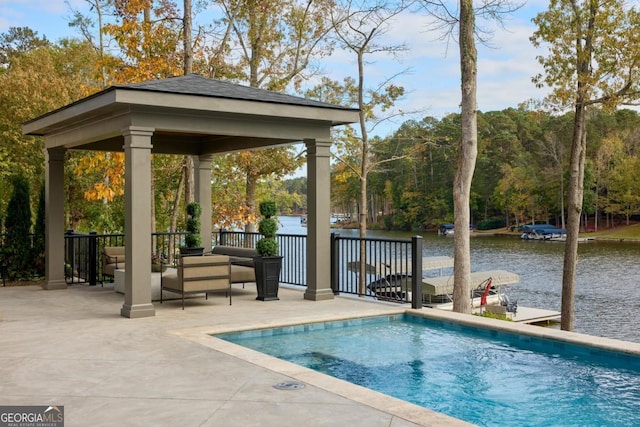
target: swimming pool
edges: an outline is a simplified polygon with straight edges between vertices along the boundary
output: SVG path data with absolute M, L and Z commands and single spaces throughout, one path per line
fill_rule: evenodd
M 454 417 L 485 426 L 523 425 L 534 426 L 564 425 L 591 426 L 600 425 L 613 426 L 640 425 L 640 357 L 563 342 L 404 314 L 309 324 L 216 335 L 216 337 L 349 381 Z

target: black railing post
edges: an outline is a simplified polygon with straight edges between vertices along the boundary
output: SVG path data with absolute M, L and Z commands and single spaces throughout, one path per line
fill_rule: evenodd
M 422 266 L 422 262 L 423 240 L 422 236 L 413 236 L 412 239 L 412 288 L 412 309 L 418 309 L 422 308 Z
M 339 265 L 338 267 L 339 259 L 339 233 L 331 233 L 331 240 L 330 251 L 331 265 L 330 269 L 331 271 L 331 283 L 330 285 L 333 292 L 336 295 L 340 293 L 339 284 Z
M 65 268 L 65 278 L 71 278 L 71 283 L 73 283 L 73 272 L 75 268 L 75 250 L 74 246 L 76 240 L 70 237 L 74 234 L 74 229 L 67 229 L 65 233 L 69 238 L 64 239 L 67 243 L 66 251 Z
M 227 231 L 224 229 L 220 229 L 220 236 L 219 238 L 220 242 L 219 244 L 223 246 L 226 246 L 227 244 Z
M 93 231 L 89 233 L 88 243 L 89 243 L 88 251 L 89 255 L 89 273 L 88 271 L 89 279 L 89 284 L 94 287 L 97 283 L 98 259 L 97 252 L 97 232 Z

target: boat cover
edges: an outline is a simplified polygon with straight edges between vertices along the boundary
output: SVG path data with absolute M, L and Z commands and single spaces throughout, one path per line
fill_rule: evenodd
M 503 270 L 490 270 L 492 271 L 471 272 L 471 288 L 472 290 L 478 287 L 486 280 L 491 277 L 494 286 L 513 284 L 519 282 L 519 275 Z M 432 278 L 423 278 L 423 295 L 448 295 L 453 294 L 454 282 L 454 276 L 441 276 Z
M 370 261 L 366 263 L 365 270 L 367 274 L 382 276 L 389 274 L 407 273 L 411 273 L 411 259 L 393 259 L 386 262 L 380 261 Z M 453 257 L 443 256 L 422 257 L 422 271 L 440 269 L 452 267 L 454 262 Z M 355 261 L 347 263 L 347 270 L 358 274 L 360 270 L 360 261 Z

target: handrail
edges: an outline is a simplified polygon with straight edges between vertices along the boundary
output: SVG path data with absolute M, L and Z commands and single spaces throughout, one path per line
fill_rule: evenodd
M 343 293 L 404 303 L 412 302 L 412 308 L 420 308 L 422 304 L 421 274 L 410 274 L 422 271 L 422 238 L 418 236 L 408 239 L 343 237 L 336 233 L 331 234 L 331 288 L 335 294 Z M 93 285 L 106 282 L 102 270 L 102 253 L 105 246 L 125 246 L 125 236 L 121 233 L 114 234 L 78 233 L 69 230 L 65 235 L 65 279 L 67 283 L 86 283 Z M 283 256 L 280 283 L 306 287 L 307 235 L 279 234 L 275 237 L 279 244 L 279 255 Z M 151 245 L 152 255 L 171 265 L 177 262 L 180 247 L 184 244 L 185 232 L 161 232 L 151 234 Z M 211 246 L 223 245 L 254 248 L 260 237 L 259 233 L 247 233 L 236 231 L 219 230 L 211 233 Z

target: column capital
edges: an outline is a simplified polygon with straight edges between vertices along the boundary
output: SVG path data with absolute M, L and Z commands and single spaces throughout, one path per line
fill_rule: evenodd
M 209 162 L 213 161 L 213 160 L 216 155 L 216 154 L 209 153 L 207 154 L 202 154 L 197 156 L 200 162 L 204 162 L 208 161 Z
M 44 153 L 45 153 L 45 157 L 47 162 L 58 161 L 64 161 L 65 153 L 66 153 L 66 149 L 62 147 L 57 147 L 53 148 L 45 148 Z
M 309 139 L 305 139 L 304 142 L 307 148 L 314 147 L 330 147 L 333 141 L 329 140 Z
M 121 132 L 123 136 L 135 135 L 138 136 L 152 136 L 155 130 L 155 128 L 136 126 L 129 126 L 125 128 L 123 128 Z
M 126 128 L 122 129 L 122 134 L 124 137 L 124 149 L 136 148 L 145 149 L 152 149 L 151 139 L 153 135 L 155 129 L 146 127 L 131 126 Z
M 200 169 L 212 169 L 212 162 L 215 155 L 213 154 L 204 154 L 196 156 L 197 162 L 196 168 Z

